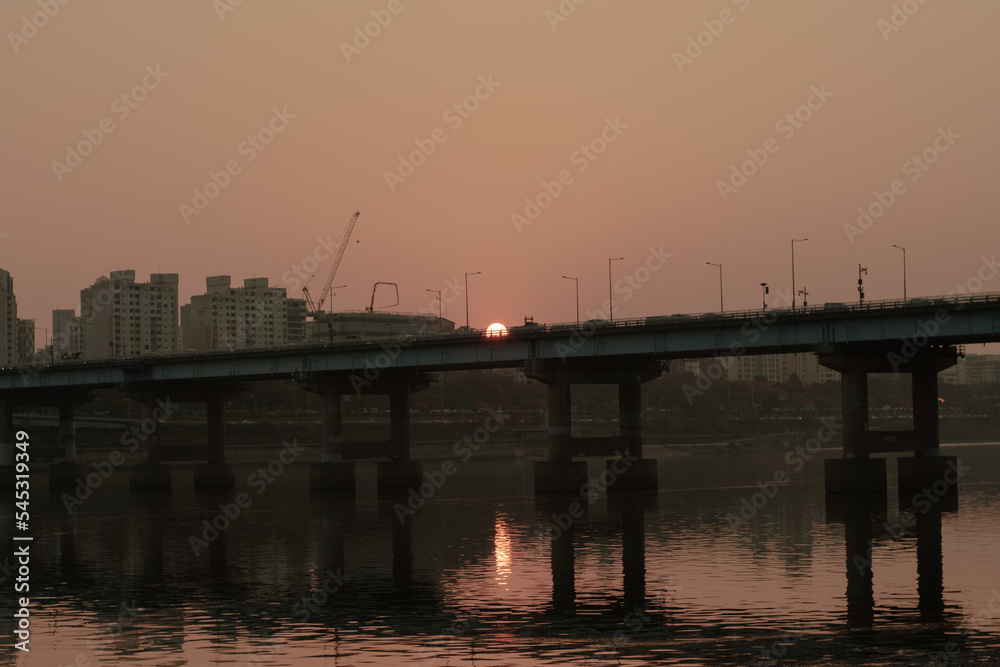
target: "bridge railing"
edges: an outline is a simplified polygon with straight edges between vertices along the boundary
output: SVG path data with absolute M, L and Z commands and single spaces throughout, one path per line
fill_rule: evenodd
M 590 320 L 580 323 L 528 324 L 510 327 L 508 334 L 516 338 L 524 334 L 581 331 L 585 333 L 674 324 L 687 326 L 753 320 L 771 314 L 779 318 L 790 317 L 855 314 L 906 309 L 923 310 L 936 306 L 956 309 L 968 305 L 1000 302 L 1000 293 L 977 293 L 961 295 L 952 294 L 939 296 L 867 301 L 860 303 L 826 303 L 816 306 L 798 306 L 793 310 L 789 308 L 752 309 L 733 311 L 664 315 L 608 320 Z M 226 350 L 188 351 L 149 354 L 128 358 L 120 356 L 66 360 L 48 360 L 47 365 L 86 365 L 97 364 L 118 365 L 146 360 L 155 361 L 226 356 L 231 357 L 273 352 L 305 351 L 311 349 L 385 345 L 388 340 L 480 339 L 503 340 L 504 336 L 491 336 L 483 330 L 461 328 L 453 331 L 418 333 L 388 332 L 384 335 L 350 339 L 335 339 L 331 342 L 316 340 L 298 343 Z M 17 366 L 0 368 L 3 371 L 17 370 Z

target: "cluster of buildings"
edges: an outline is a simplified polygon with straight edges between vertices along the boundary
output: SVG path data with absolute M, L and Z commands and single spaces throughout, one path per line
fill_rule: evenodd
M 54 310 L 51 343 L 54 359 L 125 357 L 184 351 L 228 350 L 301 344 L 345 338 L 357 338 L 407 332 L 454 330 L 454 323 L 437 317 L 407 315 L 396 313 L 316 313 L 310 320 L 305 299 L 288 298 L 285 287 L 270 287 L 268 278 L 246 278 L 241 286 L 233 286 L 230 276 L 215 276 L 206 278 L 206 293 L 192 297 L 189 304 L 179 305 L 177 273 L 151 274 L 149 282 L 136 282 L 134 270 L 118 270 L 80 291 L 80 310 Z

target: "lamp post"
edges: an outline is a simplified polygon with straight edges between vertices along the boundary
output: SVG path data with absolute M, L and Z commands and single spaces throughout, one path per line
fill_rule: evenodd
M 330 312 L 334 311 L 333 310 L 333 298 L 335 295 L 335 290 L 345 288 L 348 286 L 346 285 L 342 285 L 338 286 L 332 286 L 329 297 L 330 301 Z M 320 304 L 320 308 L 323 306 Z
M 622 257 L 617 258 L 609 258 L 608 263 L 609 261 L 609 321 L 613 321 L 613 303 L 612 282 L 611 265 L 613 261 L 619 261 L 625 259 Z
M 442 312 L 443 314 L 442 305 L 442 290 L 427 289 L 425 290 L 432 293 L 436 293 L 439 306 L 439 320 L 438 322 L 439 332 L 441 331 L 442 323 Z
M 469 309 L 468 286 L 468 277 L 471 275 L 478 275 L 482 273 L 479 271 L 475 272 L 465 272 L 465 285 L 466 307 L 466 329 L 469 330 Z
M 769 292 L 768 283 L 762 281 L 761 285 L 762 289 L 762 312 L 766 310 L 766 296 Z
M 906 279 L 906 249 L 893 243 L 893 247 L 901 250 L 903 255 L 903 294 L 904 302 L 907 298 Z
M 791 241 L 791 255 L 792 277 L 792 294 L 793 298 L 792 309 L 794 311 L 796 307 L 795 273 L 794 250 L 794 244 L 797 242 L 801 242 L 808 241 L 808 238 L 798 239 L 793 238 Z
M 719 268 L 720 274 L 720 310 L 723 315 L 724 313 L 723 287 L 723 278 L 722 267 L 721 263 L 716 264 L 711 262 L 706 262 L 707 265 L 715 266 Z
M 571 277 L 563 275 L 562 278 L 571 280 L 575 281 L 576 287 L 576 323 L 578 324 L 580 323 L 579 316 L 579 294 L 578 277 Z

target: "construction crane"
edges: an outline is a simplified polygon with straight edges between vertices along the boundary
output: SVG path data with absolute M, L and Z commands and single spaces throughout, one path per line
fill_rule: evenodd
M 355 212 L 348 224 L 343 234 L 338 243 L 337 253 L 335 257 L 328 275 L 323 289 L 318 299 L 318 302 L 314 303 L 307 286 L 303 285 L 302 292 L 307 305 L 307 310 L 310 315 L 315 316 L 321 312 L 325 301 L 331 290 L 332 283 L 347 246 L 349 240 L 360 213 L 361 212 Z

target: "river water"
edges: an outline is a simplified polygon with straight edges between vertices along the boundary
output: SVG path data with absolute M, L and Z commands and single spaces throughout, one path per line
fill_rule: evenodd
M 114 476 L 70 515 L 58 492 L 33 492 L 30 654 L 3 647 L 2 665 L 551 665 L 742 664 L 849 665 L 998 664 L 1000 643 L 1000 444 L 945 447 L 965 465 L 958 495 L 914 504 L 897 495 L 892 456 L 888 497 L 829 504 L 823 490 L 821 458 L 840 454 L 826 450 L 799 469 L 787 462 L 784 452 L 698 452 L 647 448 L 659 459 L 660 493 L 534 497 L 530 461 L 479 456 L 458 464 L 453 475 L 417 510 L 402 512 L 406 497 L 378 495 L 370 467 L 360 469 L 361 488 L 354 498 L 309 493 L 305 471 L 290 468 L 263 489 L 244 484 L 254 468 L 239 467 L 237 476 L 250 501 L 218 536 L 203 528 L 236 498 L 234 490 L 195 491 L 180 471 L 169 493 L 129 493 Z M 3 595 L 3 626 L 12 636 L 12 595 Z M 6 505 L 0 520 L 8 537 L 13 519 Z M 779 470 L 787 474 L 787 485 L 767 485 Z M 424 470 L 440 470 L 440 462 L 427 461 Z

